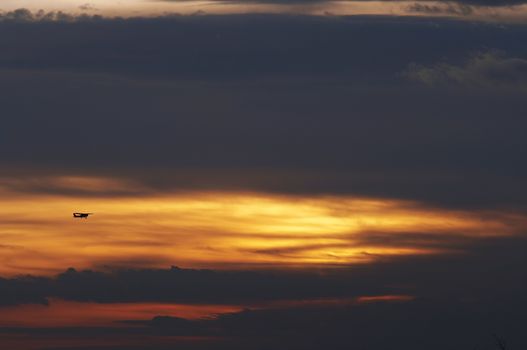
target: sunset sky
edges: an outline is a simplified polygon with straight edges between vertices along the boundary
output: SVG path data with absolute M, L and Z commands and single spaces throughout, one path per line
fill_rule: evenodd
M 527 139 L 527 3 L 523 0 L 395 1 L 256 0 L 223 1 L 163 0 L 3 0 L 0 4 L 0 330 L 1 350 L 148 350 L 190 349 L 383 350 L 495 349 L 500 341 L 509 349 L 527 349 Z M 86 219 L 73 218 L 73 212 L 94 213 Z

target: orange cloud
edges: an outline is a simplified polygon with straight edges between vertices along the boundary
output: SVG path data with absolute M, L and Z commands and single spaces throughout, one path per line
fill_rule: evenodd
M 433 244 L 409 245 L 372 243 L 364 239 L 370 232 L 381 233 L 386 237 L 396 237 L 402 233 L 412 232 L 425 238 L 431 234 L 460 237 L 483 237 L 514 234 L 525 220 L 521 215 L 501 213 L 478 213 L 427 208 L 415 202 L 372 198 L 270 195 L 259 193 L 211 192 L 168 193 L 162 196 L 112 196 L 96 195 L 106 188 L 110 191 L 125 186 L 111 180 L 96 178 L 56 178 L 53 183 L 64 182 L 67 187 L 85 186 L 97 194 L 90 196 L 60 195 L 21 193 L 4 190 L 0 200 L 0 274 L 39 273 L 51 274 L 61 271 L 66 267 L 91 268 L 104 265 L 135 267 L 166 267 L 172 264 L 197 267 L 204 266 L 216 267 L 235 264 L 295 265 L 318 264 L 344 264 L 368 261 L 384 256 L 441 253 L 443 248 Z M 72 212 L 95 212 L 88 220 L 73 219 Z
M 241 306 L 218 305 L 204 305 L 156 303 L 117 303 L 103 304 L 87 302 L 77 302 L 52 299 L 49 305 L 29 305 L 2 307 L 0 314 L 0 327 L 60 327 L 83 326 L 97 326 L 114 327 L 123 326 L 116 321 L 139 320 L 148 320 L 159 315 L 164 315 L 189 319 L 196 319 L 208 317 L 221 313 L 237 312 L 242 310 Z

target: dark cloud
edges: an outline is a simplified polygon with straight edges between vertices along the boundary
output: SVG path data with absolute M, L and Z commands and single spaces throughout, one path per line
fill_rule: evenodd
M 306 272 L 269 272 L 194 270 L 174 268 L 167 270 L 118 270 L 114 272 L 78 271 L 71 269 L 50 280 L 44 287 L 50 289 L 41 289 L 38 284 L 34 284 L 35 291 L 40 289 L 43 294 L 68 300 L 101 302 L 105 303 L 151 301 L 160 302 L 211 303 L 239 304 L 274 300 L 315 298 L 335 296 L 348 296 L 364 294 L 374 287 L 358 287 L 352 291 L 352 283 L 340 280 L 337 274 L 330 273 L 326 276 L 319 276 Z
M 526 2 L 523 0 L 469 0 L 449 1 L 445 1 L 441 0 L 438 2 L 453 3 L 457 3 L 465 5 L 469 5 L 487 7 L 505 7 L 521 5 Z M 421 2 L 426 2 L 425 0 Z
M 139 182 L 122 179 L 118 180 L 104 179 L 99 178 L 100 185 L 92 187 L 88 186 L 90 180 L 97 181 L 97 178 L 82 178 L 76 184 L 75 177 L 69 178 L 49 176 L 41 173 L 37 176 L 22 177 L 16 176 L 7 176 L 0 178 L 0 189 L 6 189 L 20 193 L 47 194 L 55 194 L 69 196 L 117 197 L 120 196 L 138 196 L 152 193 L 151 189 L 146 188 Z
M 505 313 L 501 310 L 493 314 L 495 304 L 484 310 L 478 310 L 475 304 L 443 300 L 420 299 L 412 302 L 402 303 L 376 303 L 361 305 L 286 308 L 262 310 L 247 310 L 239 313 L 220 315 L 217 319 L 185 323 L 178 319 L 166 317 L 154 318 L 148 325 L 167 334 L 215 334 L 210 330 L 219 329 L 224 334 L 245 339 L 245 346 L 259 348 L 258 344 L 262 341 L 265 345 L 260 348 L 267 348 L 271 345 L 287 344 L 287 348 L 302 349 L 348 349 L 353 346 L 363 349 L 382 349 L 388 346 L 418 349 L 424 346 L 428 349 L 445 349 L 454 342 L 461 348 L 480 347 L 486 349 L 493 348 L 493 343 L 489 328 L 506 333 L 519 345 L 524 343 L 524 338 L 514 323 L 525 319 L 521 312 L 506 313 L 511 319 L 497 321 L 495 317 L 503 317 Z M 504 332 L 505 327 L 510 327 L 508 332 Z
M 0 44 L 4 49 L 0 58 L 0 98 L 4 119 L 0 135 L 0 159 L 3 185 L 18 191 L 80 195 L 140 195 L 169 190 L 248 190 L 310 194 L 332 193 L 416 199 L 442 205 L 475 206 L 524 206 L 527 197 L 524 128 L 525 96 L 522 89 L 489 89 L 470 82 L 460 92 L 449 85 L 427 90 L 401 78 L 400 73 L 411 62 L 418 62 L 410 74 L 416 75 L 422 69 L 436 71 L 434 63 L 444 56 L 446 71 L 456 70 L 464 80 L 517 82 L 520 86 L 527 33 L 526 27 L 460 23 L 451 21 L 362 17 L 333 19 L 303 16 L 239 15 L 79 21 L 1 22 Z M 96 191 L 61 186 L 45 179 L 58 175 L 106 176 L 124 181 L 128 188 Z M 463 65 L 469 52 L 480 52 L 489 46 L 508 53 L 507 57 L 486 54 Z
M 430 4 L 419 2 L 417 2 L 407 7 L 410 12 L 412 12 L 436 15 L 460 15 L 467 16 L 473 13 L 474 9 L 472 6 L 465 4 L 452 2 L 445 5 L 440 4 Z
M 525 91 L 527 87 L 527 60 L 522 58 L 514 57 L 508 57 L 502 53 L 494 51 L 479 53 L 475 55 L 463 65 L 458 66 L 446 63 L 439 63 L 432 66 L 425 66 L 414 64 L 410 65 L 404 75 L 408 78 L 431 86 L 452 84 L 467 87 L 504 88 L 508 88 L 521 91 Z
M 23 23 L 46 22 L 74 22 L 92 20 L 101 20 L 103 17 L 96 15 L 86 15 L 88 14 L 76 15 L 60 11 L 48 11 L 40 10 L 36 12 L 33 12 L 25 8 L 20 8 L 15 10 L 4 12 L 0 11 L 0 22 Z M 95 11 L 98 9 L 87 3 L 78 7 L 84 11 Z
M 46 305 L 48 302 L 45 296 L 49 281 L 45 278 L 30 277 L 28 276 L 14 279 L 8 279 L 0 278 L 0 307 L 2 306 L 26 304 L 41 304 Z M 38 289 L 33 287 L 38 286 Z
M 282 79 L 328 77 L 383 83 L 411 61 L 422 63 L 433 62 L 446 55 L 465 56 L 468 51 L 491 47 L 505 50 L 526 51 L 518 42 L 526 33 L 522 26 L 503 27 L 490 24 L 474 24 L 442 20 L 431 22 L 427 19 L 356 16 L 333 18 L 313 16 L 273 15 L 249 15 L 168 16 L 155 18 L 140 18 L 122 19 L 100 18 L 89 21 L 67 21 L 1 22 L 3 34 L 0 41 L 6 48 L 0 60 L 0 66 L 4 69 L 43 70 L 117 74 L 144 78 L 167 79 L 197 79 L 204 80 L 260 77 L 268 79 L 278 77 Z M 450 36 L 459 36 L 457 41 L 442 45 L 432 44 Z M 26 10 L 18 10 L 18 17 L 39 16 Z M 42 33 L 43 40 L 36 42 L 32 39 L 36 31 Z M 416 41 L 421 43 L 420 48 L 413 45 Z M 398 39 L 398 46 L 389 43 Z M 380 45 L 369 45 L 373 41 Z
M 159 316 L 152 319 L 121 322 L 121 328 L 72 328 L 40 329 L 6 328 L 0 330 L 4 334 L 25 334 L 32 337 L 66 335 L 70 337 L 107 337 L 111 335 L 127 339 L 131 337 L 137 338 L 136 344 L 118 347 L 89 347 L 89 349 L 252 349 L 286 348 L 291 349 L 347 349 L 355 347 L 371 350 L 383 349 L 390 347 L 415 350 L 425 348 L 433 350 L 440 350 L 454 345 L 462 348 L 495 349 L 495 343 L 492 334 L 497 333 L 515 347 L 522 348 L 527 343 L 520 324 L 526 321 L 525 316 L 521 309 L 525 304 L 525 299 L 487 304 L 467 300 L 463 301 L 444 298 L 422 298 L 407 302 L 380 302 L 359 304 L 323 305 L 253 309 L 247 309 L 241 312 L 219 315 L 213 318 L 197 320 L 189 320 L 167 316 Z M 183 344 L 178 342 L 190 336 L 195 337 L 193 343 Z M 163 339 L 171 339 L 175 343 L 155 346 Z M 139 345 L 146 335 L 150 341 L 147 345 Z M 70 349 L 88 349 L 80 346 Z
M 430 9 L 437 5 L 426 5 L 429 3 L 439 4 L 444 3 L 448 7 L 452 9 L 459 5 L 461 7 L 468 5 L 487 7 L 501 7 L 521 5 L 525 3 L 525 0 L 459 0 L 455 1 L 439 0 L 421 0 L 417 2 Z M 317 5 L 331 2 L 331 0 L 212 0 L 221 3 L 249 4 L 253 3 L 262 4 L 289 5 Z M 162 0 L 166 2 L 180 2 L 189 1 L 191 0 Z M 367 2 L 372 0 L 347 0 L 351 2 Z M 456 11 L 454 12 L 444 12 L 442 13 L 461 14 Z
M 451 204 L 464 202 L 473 205 L 520 204 L 526 198 L 522 109 L 525 101 L 522 93 L 477 91 L 471 86 L 466 92 L 424 91 L 401 83 L 396 74 L 411 61 L 421 62 L 424 69 L 444 54 L 462 61 L 469 51 L 488 45 L 510 52 L 510 57 L 523 57 L 523 26 L 500 27 L 437 21 L 437 26 L 414 20 L 359 19 L 335 21 L 317 18 L 278 16 L 208 16 L 199 19 L 103 20 L 87 23 L 3 23 L 1 41 L 6 49 L 2 57 L 2 104 L 6 118 L 1 137 L 3 173 L 16 166 L 34 167 L 16 178 L 40 177 L 43 172 L 104 175 L 138 179 L 137 186 L 129 186 L 131 194 L 160 189 L 245 189 L 297 193 L 342 193 L 413 198 Z M 18 184 L 16 190 L 77 194 L 80 190 L 63 189 L 41 180 Z M 521 60 L 491 57 L 493 62 L 506 67 L 512 80 Z M 468 75 L 481 72 L 479 68 L 467 65 Z M 456 37 L 457 41 L 437 46 L 448 37 Z M 257 82 L 249 81 L 248 77 L 262 77 L 273 76 Z M 42 37 L 36 45 L 32 38 L 37 32 Z

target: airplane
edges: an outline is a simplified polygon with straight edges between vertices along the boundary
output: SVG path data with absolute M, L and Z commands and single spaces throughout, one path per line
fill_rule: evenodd
M 73 213 L 73 217 L 76 218 L 83 218 L 87 219 L 89 215 L 91 215 L 94 213 Z

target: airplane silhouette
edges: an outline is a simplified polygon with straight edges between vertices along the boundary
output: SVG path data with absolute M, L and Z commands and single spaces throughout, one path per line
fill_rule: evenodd
M 91 215 L 94 213 L 73 213 L 73 217 L 76 218 L 83 218 L 87 219 L 89 215 Z

